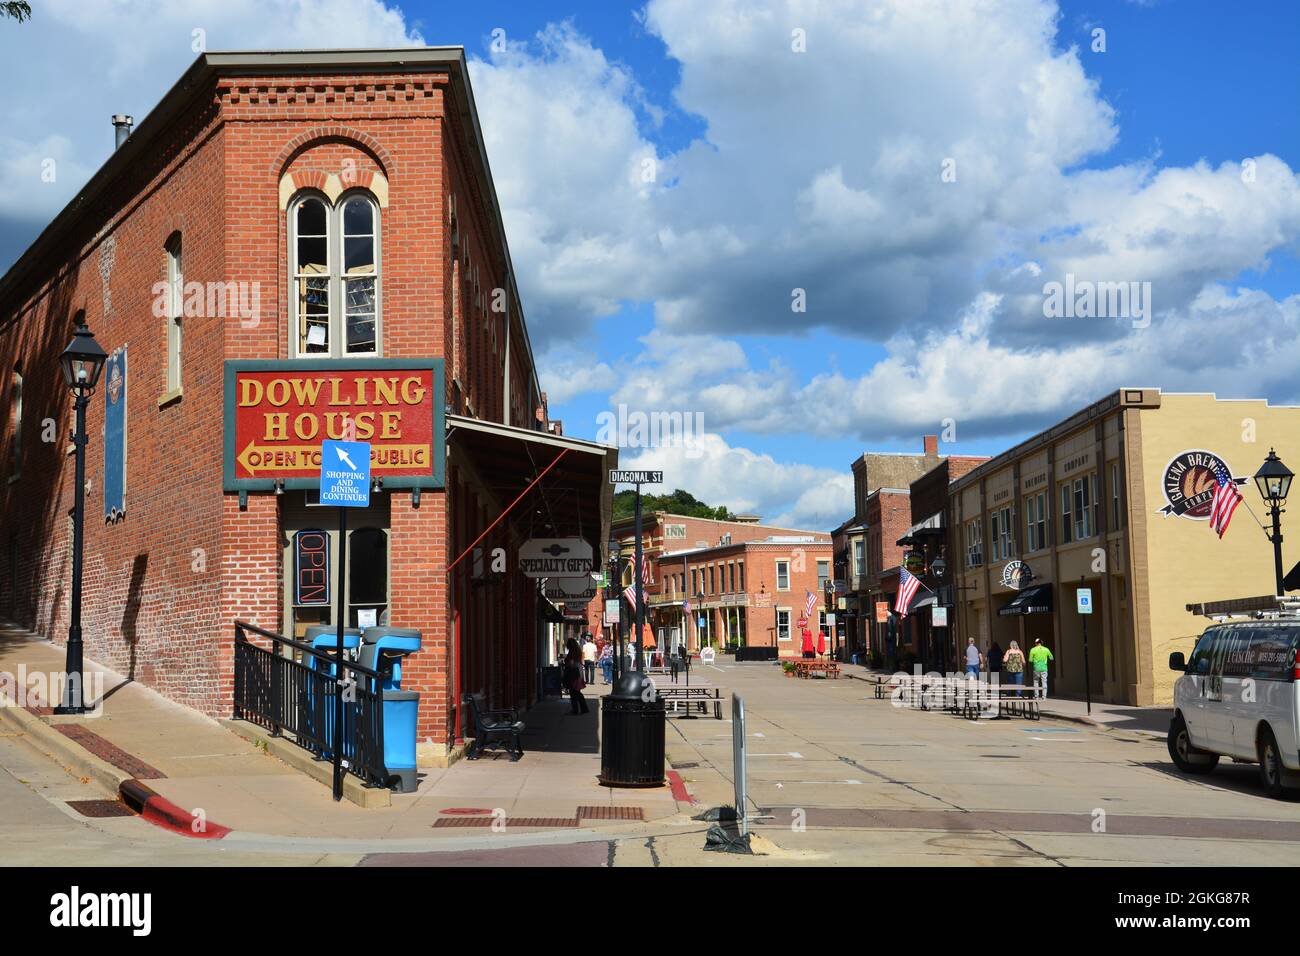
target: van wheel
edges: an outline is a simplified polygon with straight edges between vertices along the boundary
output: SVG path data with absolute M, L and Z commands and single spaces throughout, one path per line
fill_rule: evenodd
M 1260 729 L 1257 745 L 1261 781 L 1265 790 L 1269 796 L 1279 799 L 1286 795 L 1286 789 L 1283 783 L 1283 767 L 1275 736 L 1269 727 L 1265 726 Z
M 1167 740 L 1169 754 L 1179 770 L 1191 774 L 1208 774 L 1218 766 L 1219 755 L 1200 750 L 1191 744 L 1184 718 L 1178 713 L 1172 721 Z

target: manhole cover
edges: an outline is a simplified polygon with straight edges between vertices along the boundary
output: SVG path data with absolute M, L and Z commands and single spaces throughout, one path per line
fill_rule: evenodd
M 101 799 L 103 800 L 88 800 L 68 801 L 68 806 L 84 816 L 94 818 L 103 818 L 127 816 L 133 816 L 134 812 L 117 800 Z

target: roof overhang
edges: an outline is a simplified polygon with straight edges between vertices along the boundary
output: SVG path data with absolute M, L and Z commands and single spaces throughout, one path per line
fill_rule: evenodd
M 507 520 L 525 536 L 552 537 L 581 537 L 591 543 L 595 555 L 604 555 L 608 538 L 613 490 L 608 481 L 608 471 L 618 465 L 618 448 L 588 441 L 456 415 L 448 415 L 448 462 L 463 466 L 497 499 L 500 509 L 508 508 L 545 471 L 544 476 L 514 508 Z

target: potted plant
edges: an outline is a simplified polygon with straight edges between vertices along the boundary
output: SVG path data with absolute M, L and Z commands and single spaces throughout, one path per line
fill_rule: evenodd
M 795 666 L 793 662 L 785 661 L 781 665 L 785 676 L 790 677 L 794 677 L 795 673 Z

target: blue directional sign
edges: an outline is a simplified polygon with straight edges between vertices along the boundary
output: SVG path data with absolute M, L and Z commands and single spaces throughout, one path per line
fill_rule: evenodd
M 365 507 L 369 505 L 370 482 L 370 443 L 327 440 L 321 444 L 320 504 L 350 507 Z

